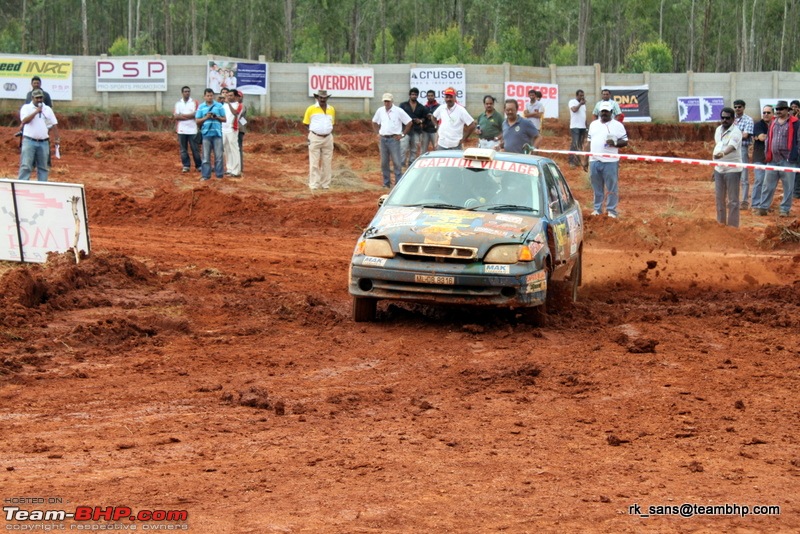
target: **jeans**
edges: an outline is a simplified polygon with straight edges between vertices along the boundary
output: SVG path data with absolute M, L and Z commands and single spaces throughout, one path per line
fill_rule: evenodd
M 23 137 L 21 151 L 20 164 L 18 178 L 20 180 L 30 180 L 30 178 L 34 163 L 37 169 L 37 180 L 41 182 L 48 182 L 49 166 L 48 162 L 49 154 L 49 143 L 48 139 L 37 141 L 27 137 Z
M 793 197 L 795 177 L 795 172 L 777 171 L 770 170 L 765 172 L 764 185 L 760 209 L 769 209 L 772 203 L 774 194 L 777 188 L 777 184 L 780 179 L 783 190 L 783 197 L 780 206 L 780 213 L 790 213 Z M 786 160 L 781 161 L 773 161 L 772 164 L 778 166 L 791 167 L 795 167 L 796 165 Z
M 763 188 L 765 173 L 765 169 L 754 169 L 754 181 L 751 196 L 751 200 L 750 202 L 751 208 L 756 209 L 761 208 L 761 202 L 763 194 Z
M 244 169 L 243 160 L 243 139 L 245 134 L 246 133 L 240 130 L 238 132 L 238 143 L 240 158 L 240 173 L 243 173 Z
M 570 151 L 582 151 L 585 141 L 587 133 L 587 129 L 583 128 L 570 128 L 571 142 Z M 570 166 L 583 166 L 583 162 L 581 160 L 581 156 L 570 154 L 568 159 Z
M 201 167 L 202 162 L 200 153 L 195 134 L 178 134 L 178 138 L 180 149 L 180 155 L 183 168 L 191 168 L 191 161 L 189 155 L 189 149 L 191 149 L 192 157 L 195 164 L 195 168 L 199 170 Z
M 738 228 L 740 213 L 739 192 L 740 186 L 739 182 L 742 176 L 742 172 L 734 172 L 722 173 L 715 171 L 714 174 L 716 208 L 717 222 Z
M 420 153 L 423 154 L 436 149 L 436 131 L 432 132 L 427 132 L 423 131 L 420 136 L 421 142 Z
M 603 201 L 606 200 L 606 210 L 609 214 L 618 215 L 616 210 L 619 198 L 618 191 L 618 173 L 619 161 L 606 162 L 598 161 L 590 161 L 590 177 L 592 186 L 594 193 L 594 210 L 601 214 Z
M 420 153 L 420 147 L 421 133 L 415 133 L 412 129 L 406 136 L 401 139 L 401 160 L 406 169 L 413 163 Z
M 380 136 L 381 169 L 383 177 L 383 183 L 384 187 L 391 187 L 390 164 L 390 157 L 394 166 L 395 181 L 395 185 L 400 181 L 402 174 L 402 165 L 400 141 L 392 137 L 386 137 Z
M 748 169 L 744 168 L 740 173 L 741 181 L 741 198 L 742 202 L 747 202 L 749 197 L 749 180 Z M 749 145 L 742 144 L 741 149 L 741 157 L 743 163 L 749 163 L 749 157 L 748 153 Z
M 210 159 L 212 148 L 214 156 L 214 171 L 217 178 L 223 178 L 223 142 L 222 137 L 216 136 L 212 137 L 203 137 L 202 178 L 208 180 L 211 176 L 211 170 Z

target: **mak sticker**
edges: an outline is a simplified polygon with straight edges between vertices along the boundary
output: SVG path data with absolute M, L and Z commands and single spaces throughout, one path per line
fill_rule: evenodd
M 510 274 L 510 265 L 485 265 L 484 268 L 486 274 Z
M 383 258 L 367 256 L 363 259 L 362 265 L 367 266 L 374 266 L 383 267 L 387 261 L 386 258 Z

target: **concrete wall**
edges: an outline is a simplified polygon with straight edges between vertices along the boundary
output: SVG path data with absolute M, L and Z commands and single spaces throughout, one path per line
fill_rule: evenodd
M 579 67 L 529 67 L 503 64 L 499 65 L 466 65 L 467 95 L 466 107 L 475 115 L 482 110 L 481 97 L 487 93 L 502 98 L 505 81 L 526 81 L 559 84 L 560 120 L 568 120 L 567 102 L 578 88 L 584 89 L 590 110 L 598 99 L 602 86 L 635 85 L 649 84 L 650 111 L 654 120 L 673 122 L 677 120 L 677 98 L 684 96 L 723 96 L 728 104 L 738 97 L 748 102 L 747 111 L 751 116 L 759 117 L 758 98 L 800 98 L 800 73 L 787 72 L 642 74 L 603 73 L 598 65 Z M 192 87 L 194 98 L 200 98 L 206 83 L 206 66 L 209 59 L 236 60 L 217 56 L 152 56 L 166 61 L 168 66 L 168 92 L 120 92 L 98 93 L 95 89 L 95 65 L 100 56 L 75 56 L 73 60 L 73 101 L 56 103 L 57 110 L 96 108 L 119 112 L 170 112 L 184 84 Z M 300 117 L 312 100 L 307 95 L 307 64 L 269 63 L 268 75 L 269 83 L 268 94 L 264 96 L 245 96 L 252 113 Z M 392 92 L 400 102 L 407 95 L 410 68 L 438 65 L 377 64 L 372 66 L 375 70 L 375 97 L 371 99 L 331 99 L 340 117 L 370 117 L 380 104 L 380 97 L 385 92 Z M 16 110 L 22 103 L 18 100 L 0 100 L 0 110 Z

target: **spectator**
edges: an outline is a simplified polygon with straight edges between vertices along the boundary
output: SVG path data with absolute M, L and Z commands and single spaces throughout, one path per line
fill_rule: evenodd
M 492 95 L 485 95 L 483 100 L 485 111 L 478 116 L 477 123 L 477 131 L 479 138 L 479 147 L 493 149 L 499 146 L 502 136 L 503 116 L 494 107 L 496 100 Z
M 238 144 L 239 113 L 241 104 L 236 101 L 234 90 L 230 90 L 226 92 L 226 101 L 223 107 L 225 115 L 225 120 L 222 124 L 223 148 L 226 167 L 226 175 L 234 177 L 241 177 L 239 145 Z
M 23 129 L 23 135 L 18 180 L 29 180 L 35 162 L 37 170 L 37 180 L 43 182 L 48 181 L 49 167 L 48 159 L 49 155 L 49 137 L 51 129 L 55 137 L 56 146 L 60 141 L 56 118 L 51 108 L 44 103 L 44 92 L 40 89 L 34 89 L 32 93 L 33 102 L 24 104 L 20 110 L 20 118 Z
M 476 128 L 476 124 L 474 120 L 464 107 L 460 105 L 456 105 L 456 93 L 454 88 L 449 87 L 444 90 L 445 105 L 437 108 L 433 115 L 438 122 L 438 129 L 437 150 L 461 150 L 465 142 Z
M 740 182 L 742 175 L 740 168 L 723 165 L 717 165 L 714 170 L 715 194 L 717 221 L 721 224 L 735 227 L 739 227 L 739 196 Z M 743 135 L 742 131 L 734 124 L 735 118 L 735 110 L 725 106 L 721 111 L 720 115 L 721 125 L 715 130 L 715 146 L 713 152 L 713 159 L 720 162 L 742 163 L 742 150 L 741 146 Z
M 418 102 L 419 91 L 416 87 L 409 90 L 409 100 L 400 104 L 400 108 L 412 119 L 412 126 L 408 133 L 401 141 L 401 159 L 403 164 L 406 168 L 411 165 L 420 153 L 420 146 L 423 129 L 423 124 L 427 118 L 428 112 L 425 106 Z
M 587 132 L 586 123 L 586 104 L 584 91 L 580 89 L 575 92 L 575 98 L 570 100 L 568 104 L 570 111 L 570 128 L 571 140 L 570 151 L 580 151 L 584 144 Z M 587 171 L 587 165 L 581 156 L 569 154 L 569 164 L 571 168 L 580 165 Z
M 197 172 L 201 171 L 201 165 L 202 161 L 197 140 L 198 127 L 195 118 L 198 106 L 197 102 L 191 98 L 191 90 L 188 86 L 184 86 L 181 91 L 182 93 L 182 98 L 178 100 L 174 107 L 173 117 L 176 122 L 176 127 L 178 138 L 183 173 L 189 173 L 191 164 L 189 153 L 189 149 L 191 151 Z
M 586 142 L 592 154 L 589 158 L 591 184 L 594 192 L 594 209 L 591 216 L 601 215 L 605 199 L 607 216 L 614 219 L 618 217 L 617 207 L 619 198 L 618 183 L 619 159 L 614 157 L 605 156 L 601 154 L 618 154 L 619 148 L 627 146 L 628 140 L 626 130 L 622 124 L 612 118 L 615 102 L 605 99 L 599 106 L 600 119 L 595 120 L 590 124 Z
M 329 189 L 331 182 L 331 169 L 334 144 L 332 133 L 335 121 L 335 110 L 333 106 L 328 104 L 329 94 L 326 90 L 320 90 L 314 94 L 316 102 L 307 108 L 304 115 L 303 123 L 308 129 L 309 171 L 309 189 L 314 190 L 320 188 Z
M 240 158 L 240 172 L 242 175 L 244 171 L 243 158 L 243 141 L 246 131 L 246 126 L 247 122 L 246 117 L 247 109 L 243 101 L 243 93 L 237 89 L 234 93 L 236 101 L 240 106 L 238 116 L 238 123 L 239 127 L 238 134 L 238 143 Z
M 616 120 L 617 116 L 622 115 L 621 110 L 617 102 L 612 97 L 611 93 L 609 89 L 603 89 L 601 92 L 601 101 L 598 102 L 593 109 L 592 120 L 595 121 L 599 118 L 599 112 L 601 104 L 605 102 L 609 102 L 612 104 L 611 119 Z
M 214 175 L 219 179 L 223 179 L 223 145 L 221 123 L 226 121 L 225 111 L 220 103 L 214 101 L 214 91 L 207 87 L 204 92 L 204 103 L 200 104 L 196 113 L 196 121 L 201 130 L 202 138 L 202 181 L 208 181 L 211 176 L 211 167 L 210 163 L 212 149 L 214 158 Z
M 538 148 L 541 138 L 538 130 L 531 120 L 525 119 L 518 114 L 518 104 L 516 99 L 506 99 L 504 108 L 506 119 L 502 125 L 502 139 L 501 146 L 505 152 L 520 153 L 524 153 L 526 144 L 534 148 Z
M 544 115 L 544 106 L 541 102 L 541 94 L 538 90 L 531 89 L 528 93 L 530 101 L 526 106 L 523 112 L 523 117 L 529 119 L 534 125 L 538 131 L 541 131 L 541 121 Z
M 44 91 L 42 88 L 42 83 L 41 79 L 38 75 L 34 75 L 31 80 L 31 85 L 32 89 L 27 93 L 25 103 L 32 103 L 32 93 L 37 90 L 41 90 L 44 96 L 43 103 L 47 106 L 51 108 L 53 107 L 51 97 L 48 92 Z
M 758 164 L 765 164 L 765 143 L 768 133 L 770 124 L 773 118 L 773 107 L 768 105 L 762 109 L 762 119 L 758 121 L 754 124 L 753 139 L 753 151 L 752 162 Z M 765 173 L 764 169 L 755 168 L 754 173 L 754 180 L 750 204 L 755 214 L 761 206 L 761 199 L 763 192 L 763 185 Z
M 789 114 L 789 106 L 785 100 L 779 100 L 775 107 L 777 115 L 770 125 L 765 148 L 766 156 L 766 162 L 777 166 L 788 167 L 796 167 L 798 160 L 798 118 Z M 766 215 L 771 205 L 778 181 L 780 180 L 783 188 L 783 197 L 779 210 L 780 217 L 789 217 L 793 198 L 795 172 L 770 170 L 765 172 L 764 187 L 759 208 L 757 215 Z
M 792 100 L 790 104 L 790 115 L 800 118 L 800 100 Z
M 391 188 L 390 158 L 394 167 L 395 185 L 400 181 L 402 174 L 402 164 L 400 146 L 401 139 L 405 137 L 412 126 L 412 118 L 399 107 L 393 104 L 393 95 L 386 92 L 383 96 L 383 106 L 377 109 L 373 117 L 373 129 L 380 137 L 379 143 L 381 159 L 381 169 L 383 177 L 383 188 Z
M 735 113 L 734 123 L 742 133 L 741 156 L 742 163 L 749 163 L 749 156 L 748 152 L 754 125 L 752 118 L 744 113 L 746 105 L 744 101 L 739 99 L 734 101 L 733 105 Z M 749 208 L 748 200 L 749 196 L 749 183 L 748 168 L 741 169 L 741 210 Z
M 440 105 L 436 99 L 436 93 L 432 90 L 428 90 L 426 96 L 427 102 L 426 100 L 425 106 L 428 114 L 423 126 L 423 132 L 421 138 L 421 153 L 425 153 L 432 150 L 435 150 L 436 146 L 437 125 L 433 117 L 433 114 Z

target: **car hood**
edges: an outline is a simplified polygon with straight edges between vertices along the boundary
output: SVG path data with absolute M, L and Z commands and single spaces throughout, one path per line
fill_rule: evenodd
M 485 251 L 487 245 L 500 242 L 507 243 L 523 243 L 529 233 L 541 227 L 542 218 L 514 213 L 503 213 L 411 207 L 385 207 L 378 212 L 365 233 L 366 238 L 382 236 L 388 239 L 396 251 L 398 243 L 422 243 L 429 244 L 476 247 Z

